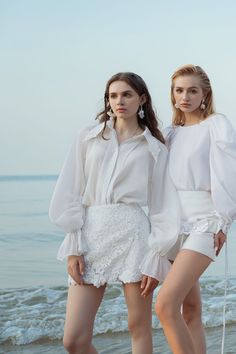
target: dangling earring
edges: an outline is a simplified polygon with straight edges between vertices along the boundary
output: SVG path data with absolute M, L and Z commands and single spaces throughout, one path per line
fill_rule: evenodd
M 179 104 L 178 103 L 174 103 L 176 104 L 174 105 L 177 110 L 179 108 Z
M 107 113 L 107 115 L 111 118 L 115 118 L 116 117 L 115 113 L 111 110 L 111 107 L 110 109 Z
M 140 119 L 144 119 L 145 115 L 144 111 L 142 107 L 142 106 L 141 104 L 140 109 L 138 113 L 138 115 Z
M 202 110 L 205 110 L 206 106 L 204 103 L 204 100 L 203 100 L 200 106 L 201 111 Z

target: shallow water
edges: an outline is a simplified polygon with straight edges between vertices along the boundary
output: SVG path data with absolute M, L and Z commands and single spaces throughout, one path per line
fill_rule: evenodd
M 60 243 L 64 237 L 63 233 L 50 224 L 48 217 L 48 206 L 55 183 L 55 177 L 44 177 L 37 178 L 0 178 L 0 215 L 1 219 L 0 228 L 0 255 L 1 263 L 0 286 L 0 349 L 4 353 L 64 353 L 60 343 L 62 337 L 64 321 L 67 289 L 67 277 L 64 263 L 56 261 L 56 253 Z M 130 347 L 127 331 L 127 315 L 121 285 L 108 286 L 104 300 L 99 310 L 94 329 L 95 341 L 101 353 L 129 353 Z M 210 339 L 209 347 L 220 345 L 221 335 L 222 313 L 224 285 L 224 251 L 201 279 L 201 283 L 203 302 L 203 321 L 208 333 L 217 331 L 217 339 L 213 334 Z M 229 257 L 229 271 L 230 277 L 228 283 L 226 321 L 228 330 L 236 327 L 236 228 L 233 224 L 229 237 L 228 247 Z M 228 335 L 228 353 L 236 353 L 236 337 Z M 158 352 L 164 354 L 169 352 L 163 337 L 157 344 Z M 161 336 L 160 324 L 153 315 L 153 326 L 157 337 Z

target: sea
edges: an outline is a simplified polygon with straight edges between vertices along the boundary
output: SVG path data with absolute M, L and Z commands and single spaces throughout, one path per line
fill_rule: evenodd
M 11 354 L 65 353 L 62 345 L 62 341 L 67 291 L 67 283 L 66 264 L 56 260 L 56 253 L 64 237 L 63 232 L 50 223 L 48 216 L 48 207 L 56 181 L 56 176 L 0 176 L 0 353 Z M 226 310 L 226 325 L 225 354 L 236 354 L 236 223 L 231 228 L 228 238 L 227 253 L 223 250 L 216 261 L 209 268 L 200 279 L 203 304 L 203 321 L 207 336 L 208 354 L 220 354 L 222 331 L 222 317 L 224 301 L 224 289 L 227 281 Z M 131 352 L 127 326 L 127 311 L 121 286 L 117 284 L 108 287 L 96 318 L 94 330 L 94 342 L 100 353 L 127 354 Z M 154 352 L 162 354 L 171 353 L 167 345 L 159 322 L 153 312 Z M 154 299 L 159 289 L 154 292 Z

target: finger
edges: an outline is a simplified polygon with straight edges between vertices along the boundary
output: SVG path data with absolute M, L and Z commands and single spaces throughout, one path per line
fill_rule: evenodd
M 85 266 L 84 259 L 83 258 L 79 258 L 78 262 L 79 264 L 79 271 L 81 275 L 84 275 L 84 270 Z
M 225 242 L 224 239 L 222 242 L 222 239 L 217 250 L 216 255 L 217 256 L 218 256 Z
M 214 247 L 216 251 L 219 247 L 219 239 L 218 234 L 215 234 L 214 239 Z
M 152 287 L 152 283 L 151 278 L 148 277 L 145 288 L 144 289 L 142 293 L 141 292 L 141 296 L 146 297 L 149 295 L 152 290 L 151 285 Z
M 83 278 L 78 272 L 78 271 L 74 272 L 73 273 L 72 278 L 74 279 L 77 284 L 82 285 L 84 284 Z
M 69 267 L 68 272 L 73 279 L 77 284 L 82 285 L 84 284 L 83 279 L 78 270 L 78 267 L 75 265 Z
M 141 289 L 144 289 L 146 285 L 148 277 L 145 275 L 142 277 L 141 286 L 140 285 Z

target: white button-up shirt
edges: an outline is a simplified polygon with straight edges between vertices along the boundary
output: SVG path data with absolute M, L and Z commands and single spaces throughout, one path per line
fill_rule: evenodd
M 81 232 L 84 214 L 83 210 L 87 206 L 121 203 L 134 203 L 142 207 L 148 207 L 151 230 L 148 241 L 150 250 L 140 266 L 143 273 L 162 280 L 169 268 L 169 263 L 164 256 L 176 241 L 179 229 L 179 207 L 177 194 L 168 172 L 167 163 L 167 148 L 152 135 L 147 127 L 142 134 L 133 137 L 119 144 L 117 138 L 116 132 L 113 126 L 113 121 L 108 121 L 105 133 L 106 141 L 102 137 L 103 123 L 85 129 L 78 134 L 68 154 L 57 182 L 50 206 L 50 219 L 67 233 L 66 237 L 61 246 L 58 253 L 58 258 L 62 259 L 69 255 L 83 255 L 86 251 Z

